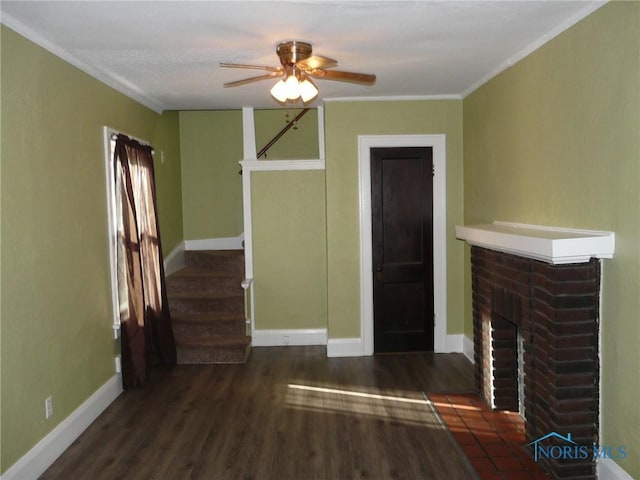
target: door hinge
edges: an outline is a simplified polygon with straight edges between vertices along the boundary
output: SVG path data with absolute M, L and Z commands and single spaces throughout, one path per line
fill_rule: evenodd
M 432 176 L 435 177 L 435 166 L 432 162 Z

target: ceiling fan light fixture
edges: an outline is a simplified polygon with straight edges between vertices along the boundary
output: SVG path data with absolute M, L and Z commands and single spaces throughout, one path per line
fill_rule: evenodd
M 310 80 L 306 79 L 299 84 L 300 97 L 301 97 L 303 103 L 307 103 L 318 95 L 318 90 Z
M 287 79 L 278 81 L 272 88 L 270 92 L 273 97 L 281 103 L 285 103 L 288 101 L 294 101 L 301 99 L 303 103 L 310 101 L 318 95 L 318 91 L 314 84 L 306 78 L 302 82 L 294 75 L 290 75 Z
M 287 93 L 287 98 L 290 100 L 295 100 L 300 97 L 300 83 L 298 79 L 295 75 L 291 75 L 285 80 L 285 85 Z
M 273 97 L 277 100 L 282 103 L 286 102 L 288 98 L 288 89 L 284 80 L 280 80 L 271 88 L 270 92 Z
M 280 67 L 246 64 L 220 63 L 220 67 L 263 70 L 269 73 L 236 81 L 224 83 L 224 87 L 234 87 L 277 77 L 283 77 L 270 90 L 272 97 L 282 104 L 295 103 L 299 100 L 306 103 L 314 99 L 319 93 L 317 88 L 310 79 L 332 80 L 372 86 L 376 80 L 376 76 L 372 74 L 332 70 L 339 63 L 335 60 L 327 57 L 312 55 L 313 50 L 311 44 L 299 41 L 286 41 L 277 45 L 276 51 L 281 63 Z

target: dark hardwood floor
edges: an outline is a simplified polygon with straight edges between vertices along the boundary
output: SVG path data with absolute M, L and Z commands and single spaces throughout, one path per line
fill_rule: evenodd
M 144 388 L 124 392 L 43 475 L 42 479 L 114 480 L 249 479 L 300 480 L 323 479 L 430 479 L 463 480 L 476 478 L 449 432 L 442 426 L 425 396 L 425 392 L 469 392 L 473 386 L 473 365 L 461 354 L 416 354 L 347 358 L 327 358 L 325 347 L 254 348 L 248 363 L 244 365 L 187 365 L 156 372 Z

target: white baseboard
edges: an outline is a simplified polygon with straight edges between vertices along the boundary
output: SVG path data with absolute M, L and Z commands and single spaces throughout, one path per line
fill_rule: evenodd
M 361 338 L 340 338 L 338 339 L 329 339 L 327 342 L 327 357 L 339 357 L 364 356 Z M 473 363 L 473 342 L 462 334 L 446 335 L 446 349 L 444 353 L 464 353 Z M 470 347 L 470 358 L 468 351 Z
M 184 249 L 185 251 L 185 241 L 179 243 L 165 259 L 164 261 L 164 265 L 165 277 L 179 270 L 185 266 Z
M 474 345 L 472 339 L 463 334 L 454 334 L 446 336 L 446 353 L 463 353 L 473 364 L 474 360 Z
M 237 237 L 217 238 L 190 240 L 180 242 L 164 260 L 165 277 L 179 270 L 185 266 L 185 261 L 184 254 L 185 250 L 243 250 L 244 232 Z
M 327 357 L 350 357 L 363 356 L 364 352 L 361 338 L 337 338 L 335 339 L 328 339 L 327 346 Z
M 327 345 L 327 329 L 322 329 L 257 329 L 253 332 L 252 339 L 252 345 L 256 347 L 265 346 L 302 346 L 323 345 Z
M 464 335 L 460 334 L 448 334 L 446 337 L 446 353 L 461 353 L 463 350 L 463 339 Z
M 215 238 L 192 240 L 185 240 L 185 250 L 239 250 L 243 249 L 244 233 L 243 233 L 236 237 Z
M 82 404 L 4 473 L 0 478 L 2 480 L 14 480 L 35 479 L 41 476 L 46 470 L 80 435 L 122 392 L 122 382 L 121 375 L 116 374 L 94 393 Z
M 473 339 L 465 335 L 463 337 L 463 350 L 462 350 L 465 355 L 471 362 L 471 363 L 475 363 L 474 354 L 474 344 Z
M 599 458 L 597 461 L 597 478 L 600 480 L 633 480 L 633 477 L 630 475 L 623 469 L 613 460 L 608 458 Z

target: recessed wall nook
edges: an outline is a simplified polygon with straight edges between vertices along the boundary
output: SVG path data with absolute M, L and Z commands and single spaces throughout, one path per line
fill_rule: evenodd
M 599 311 L 601 280 L 601 259 L 613 258 L 615 235 L 610 232 L 564 229 L 499 222 L 488 224 L 456 227 L 457 237 L 471 244 L 472 290 L 475 371 L 475 386 L 482 399 L 490 408 L 519 412 L 524 416 L 527 446 L 532 455 L 539 441 L 549 445 L 567 446 L 566 437 L 570 438 L 574 445 L 591 447 L 599 441 Z M 596 463 L 592 455 L 571 459 L 563 455 L 549 455 L 537 460 L 553 479 L 596 479 Z

